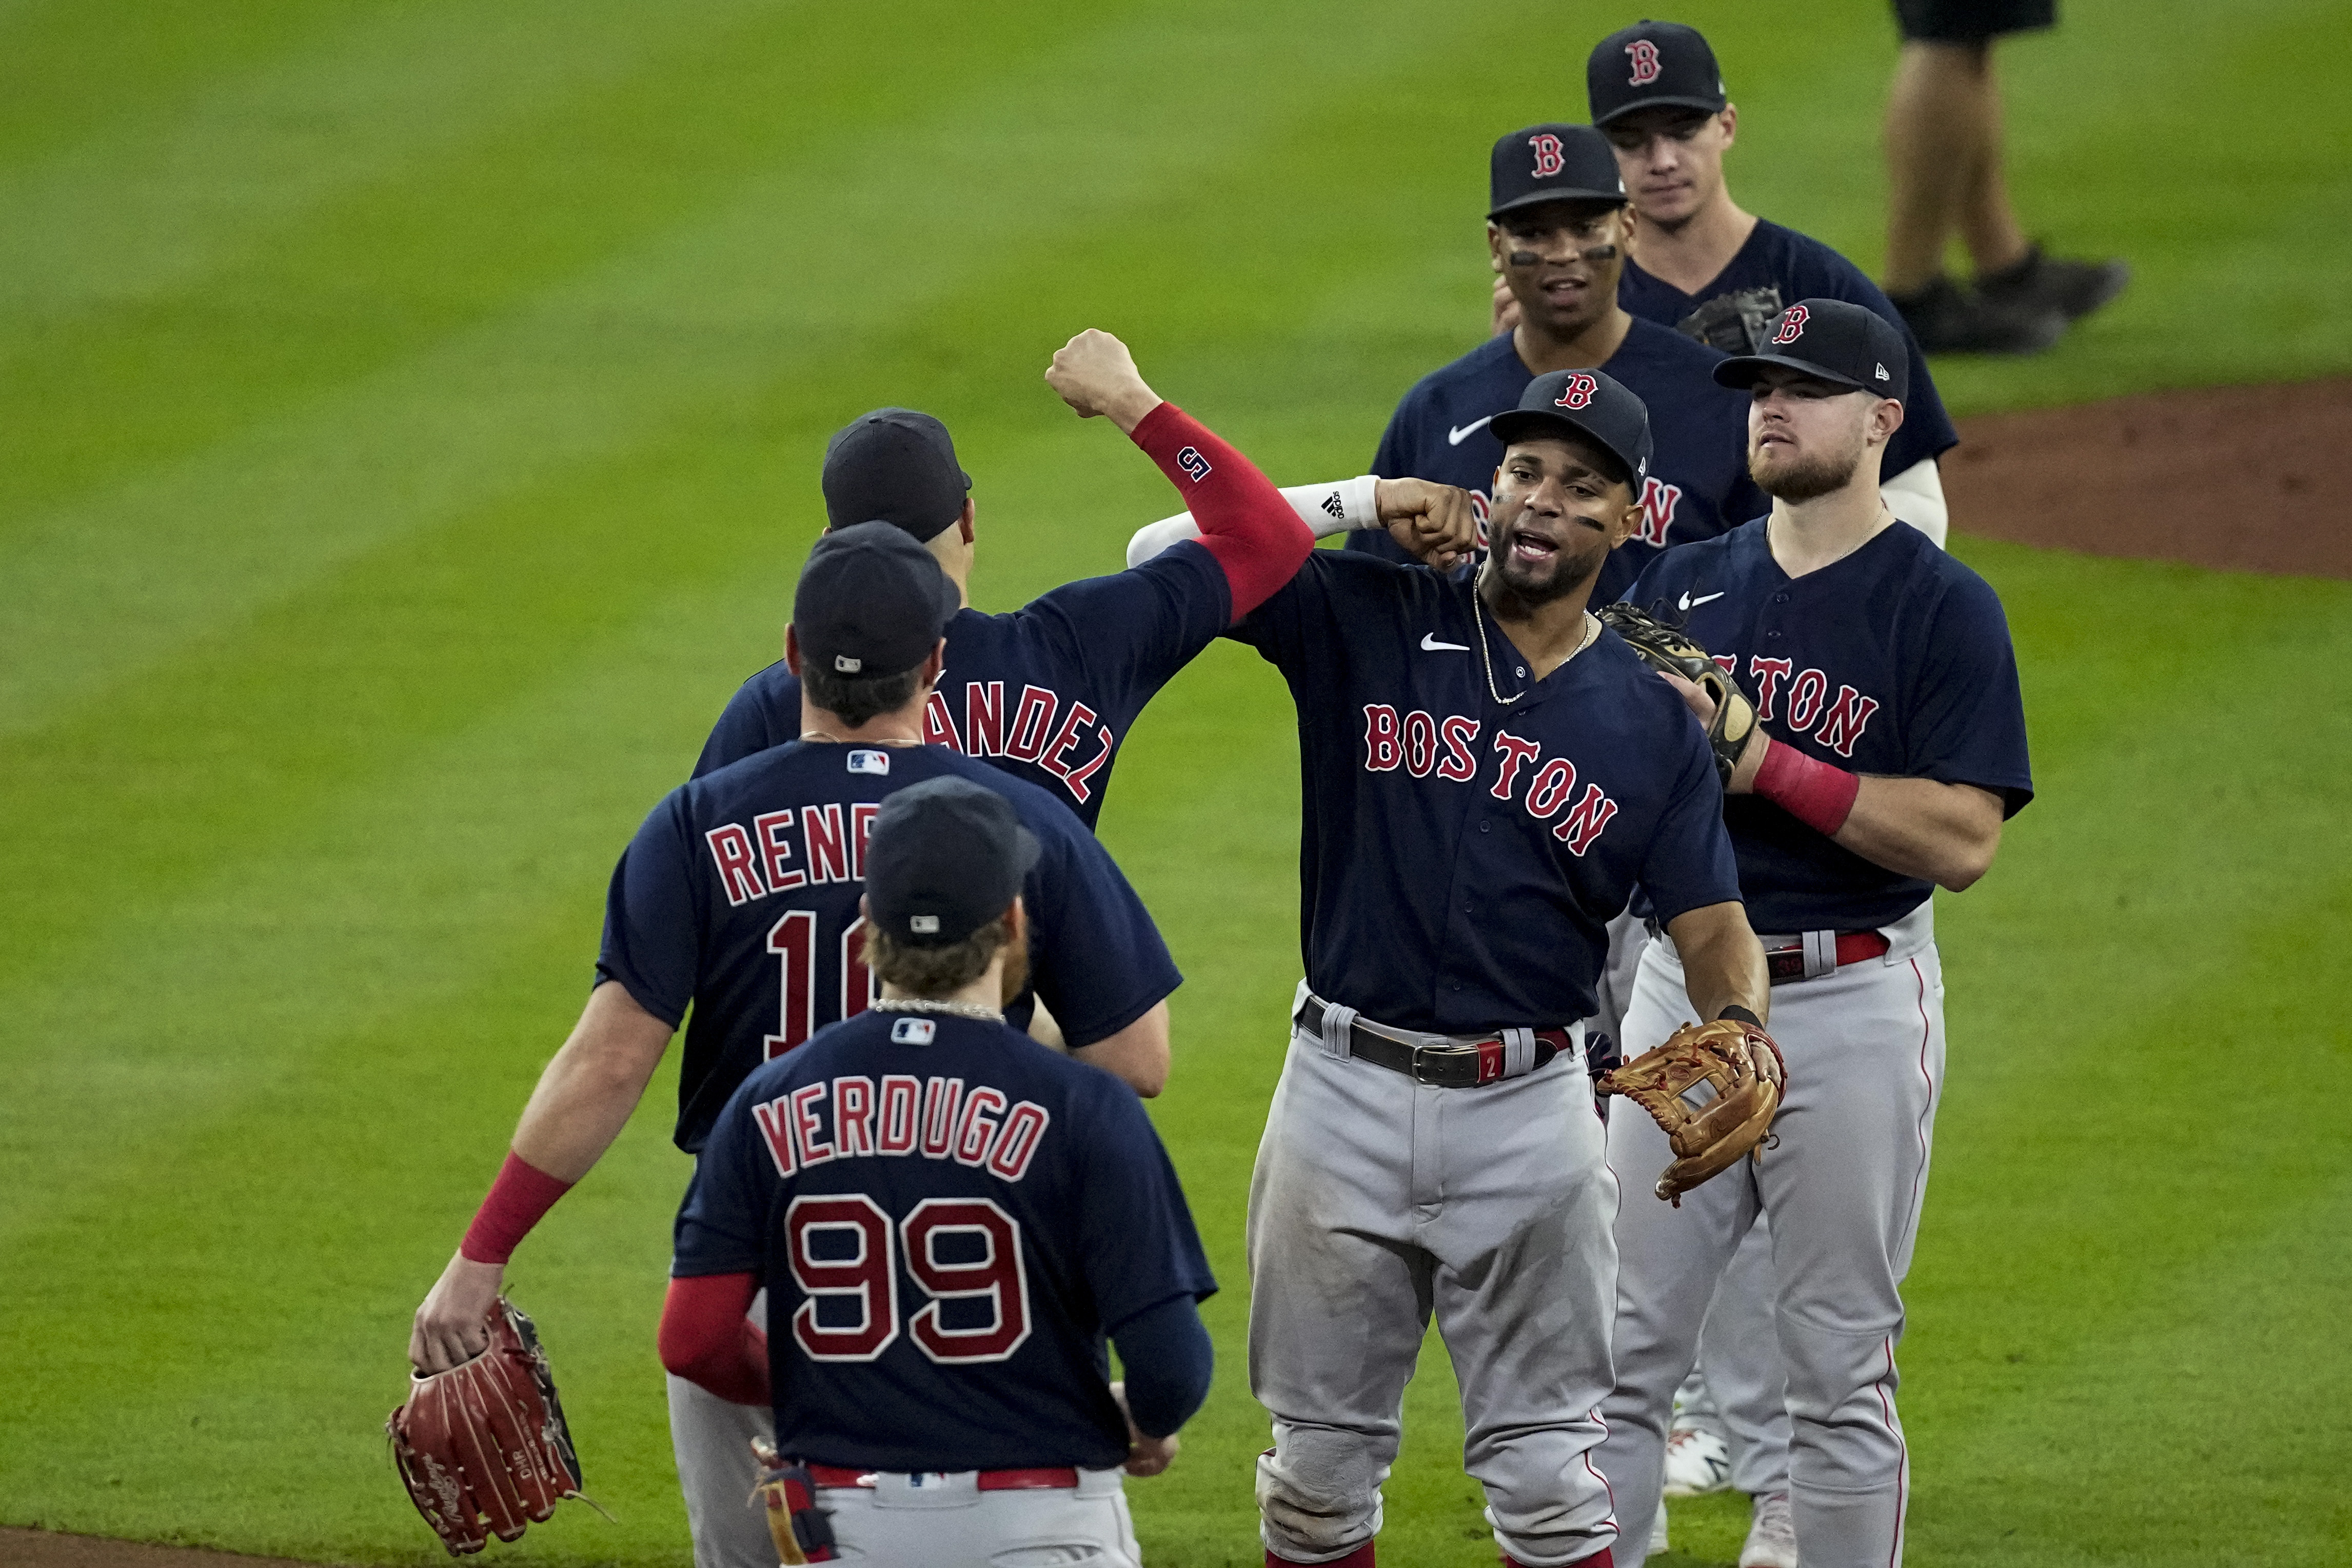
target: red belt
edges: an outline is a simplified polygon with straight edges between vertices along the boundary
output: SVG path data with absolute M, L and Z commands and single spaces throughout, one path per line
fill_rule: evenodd
M 1079 1483 L 1078 1471 L 1071 1466 L 978 1471 L 977 1490 L 983 1491 L 1076 1489 Z M 876 1472 L 855 1469 L 813 1464 L 806 1466 L 814 1485 L 819 1488 L 873 1488 L 876 1484 Z
M 1835 941 L 1835 961 L 1838 967 L 1883 956 L 1892 949 L 1890 940 L 1879 930 L 1838 933 Z M 1803 942 L 1766 951 L 1769 978 L 1775 983 L 1805 977 L 1805 951 Z

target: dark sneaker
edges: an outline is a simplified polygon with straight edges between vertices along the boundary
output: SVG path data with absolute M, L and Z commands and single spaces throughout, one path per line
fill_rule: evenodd
M 1994 302 L 1940 276 L 1915 294 L 1889 297 L 1924 351 L 2032 354 L 2050 348 L 2064 333 L 2068 318 L 2053 308 L 2021 308 Z
M 2021 310 L 2054 310 L 2072 321 L 2090 314 L 2119 295 L 2130 280 L 2130 267 L 2119 258 L 2095 262 L 2050 257 L 2036 244 L 2021 261 L 1995 274 L 1979 276 L 1976 289 L 1987 301 Z

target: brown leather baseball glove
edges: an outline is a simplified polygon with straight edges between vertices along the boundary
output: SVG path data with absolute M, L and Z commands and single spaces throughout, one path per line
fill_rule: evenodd
M 1625 1094 L 1647 1112 L 1667 1134 L 1676 1158 L 1662 1174 L 1654 1191 L 1678 1207 L 1680 1197 L 1767 1143 L 1771 1120 L 1780 1105 L 1785 1071 L 1778 1048 L 1762 1029 L 1731 1018 L 1710 1023 L 1684 1025 L 1661 1045 L 1607 1072 L 1596 1086 L 1600 1094 Z M 1695 1113 L 1682 1097 L 1703 1081 L 1714 1086 L 1716 1098 Z
M 1630 603 L 1610 604 L 1595 612 L 1598 619 L 1620 635 L 1643 661 L 1654 668 L 1675 674 L 1704 688 L 1717 704 L 1715 716 L 1706 731 L 1721 780 L 1727 784 L 1757 728 L 1756 708 L 1721 665 L 1685 632 Z
M 490 1343 L 481 1354 L 446 1373 L 412 1376 L 410 1397 L 386 1422 L 394 1457 L 411 1500 L 453 1556 L 482 1551 L 488 1532 L 508 1542 L 521 1537 L 529 1524 L 551 1518 L 558 1500 L 579 1497 L 582 1475 L 548 1364 L 530 1319 L 500 1296 L 487 1317 Z

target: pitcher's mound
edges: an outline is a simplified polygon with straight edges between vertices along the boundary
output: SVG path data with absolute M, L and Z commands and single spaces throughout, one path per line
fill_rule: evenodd
M 2200 389 L 2126 398 L 2091 405 L 1977 417 L 1958 422 L 1962 444 L 1943 461 L 1942 471 L 1955 531 L 2105 555 L 2173 559 L 2217 569 L 2352 578 L 2352 379 L 2284 385 Z

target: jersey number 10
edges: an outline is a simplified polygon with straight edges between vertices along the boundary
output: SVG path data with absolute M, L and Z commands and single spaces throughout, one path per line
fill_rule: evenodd
M 809 910 L 789 910 L 770 928 L 767 948 L 780 961 L 780 1033 L 764 1037 L 764 1060 L 772 1060 L 804 1043 L 816 1030 L 814 963 L 818 925 L 818 915 Z M 835 1019 L 847 1019 L 866 1010 L 877 993 L 863 957 L 866 924 L 861 916 L 844 929 L 840 940 L 840 997 Z
M 928 1300 L 907 1319 L 904 1331 L 929 1360 L 946 1366 L 1005 1361 L 1027 1340 L 1031 1322 L 1019 1222 L 991 1199 L 932 1198 L 919 1202 L 898 1225 L 866 1194 L 797 1197 L 788 1207 L 785 1225 L 790 1272 L 806 1297 L 791 1319 L 793 1338 L 813 1361 L 872 1362 L 899 1336 L 898 1260 Z M 983 1300 L 990 1304 L 989 1321 L 981 1325 L 947 1326 L 943 1307 L 946 1302 Z M 845 1326 L 819 1325 L 818 1303 L 827 1298 L 856 1301 L 858 1321 Z M 941 1261 L 939 1244 L 950 1238 L 977 1239 L 982 1256 L 972 1261 Z M 844 1238 L 855 1240 L 850 1257 L 817 1259 L 811 1243 L 822 1235 L 834 1251 Z

